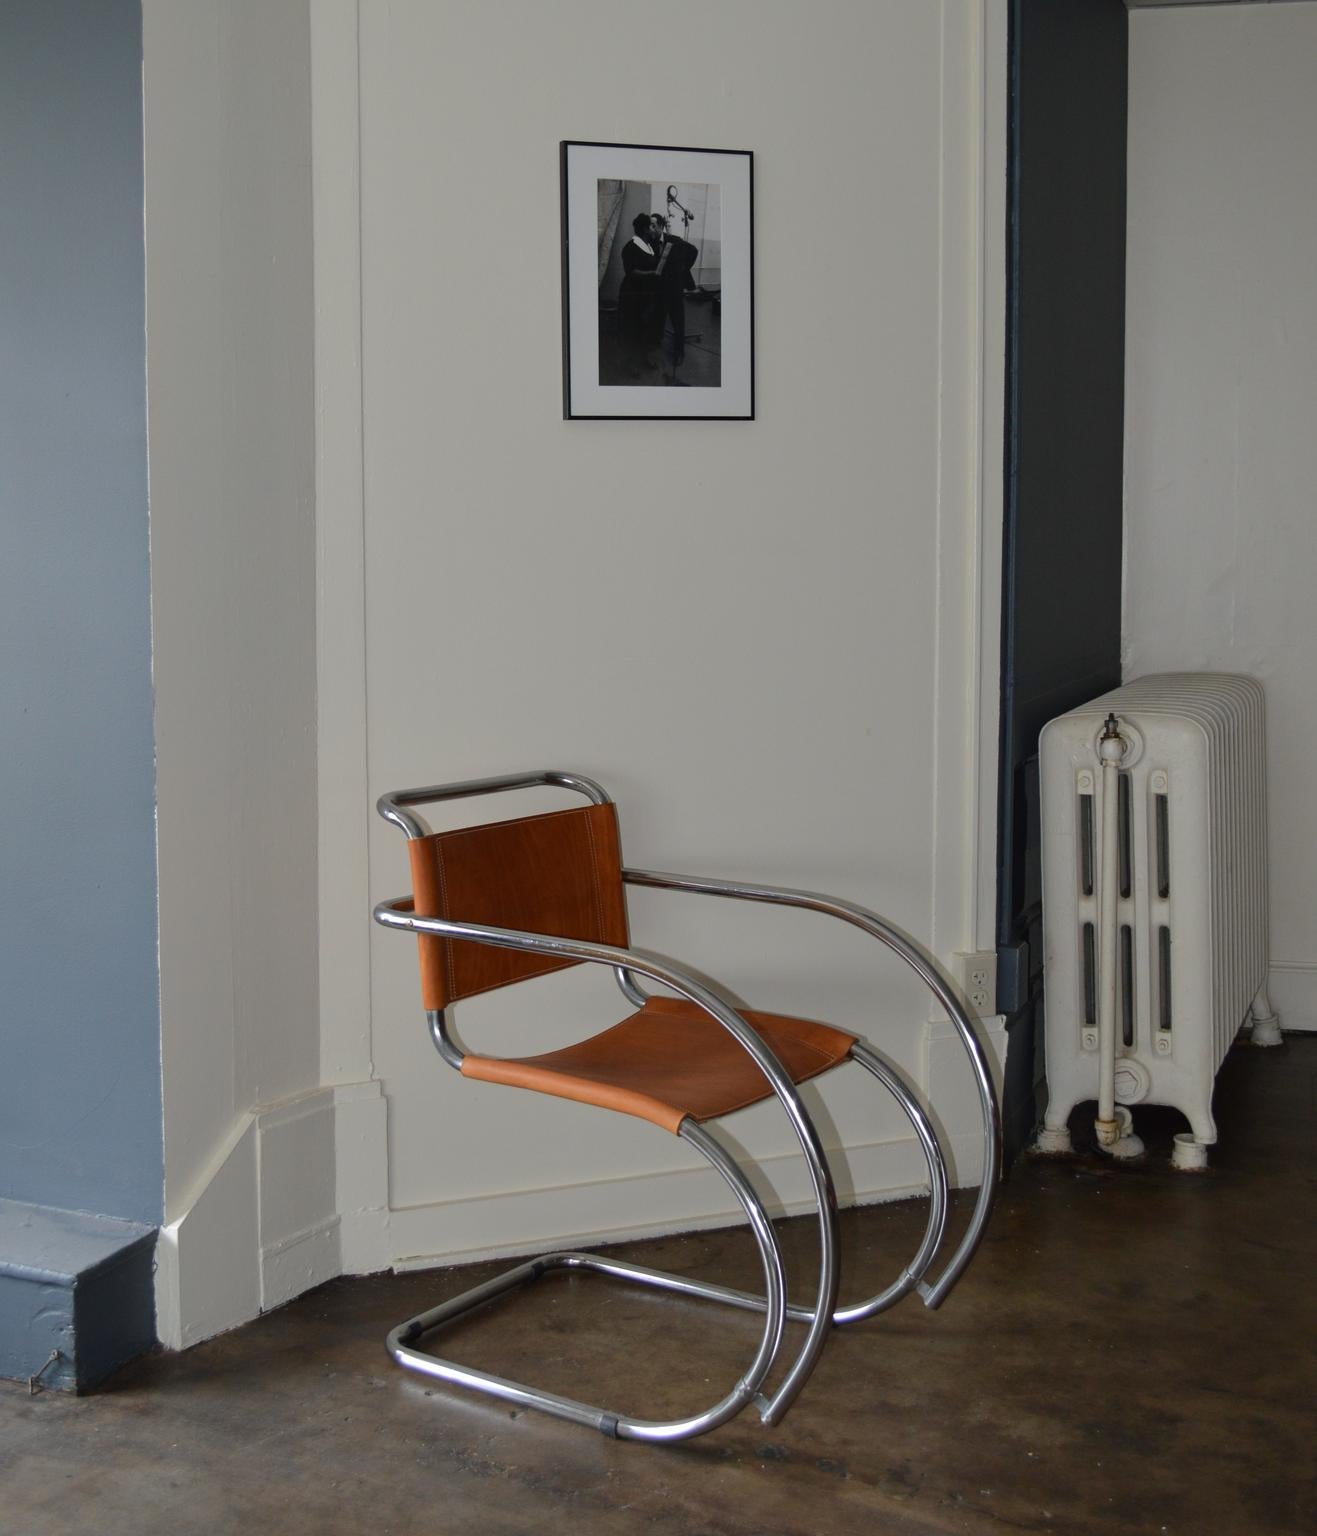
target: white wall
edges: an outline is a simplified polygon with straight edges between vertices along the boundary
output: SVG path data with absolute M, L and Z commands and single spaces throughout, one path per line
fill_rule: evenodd
M 166 1230 L 161 1247 L 161 1318 L 166 1338 L 179 1342 L 251 1313 L 271 1294 L 257 1245 L 274 1261 L 313 1218 L 328 1222 L 334 1205 L 333 1144 L 313 1116 L 285 1116 L 258 1137 L 260 1109 L 318 1086 L 315 530 L 309 14 L 304 0 L 270 4 L 145 0 L 143 33 L 150 511 L 157 783 Z
M 533 766 L 569 766 L 597 776 L 619 797 L 629 862 L 831 888 L 887 912 L 942 954 L 991 942 L 999 509 L 1004 7 L 950 0 L 944 5 L 795 4 L 740 0 L 652 8 L 603 0 L 501 5 L 329 1 L 314 8 L 322 865 L 367 875 L 373 900 L 405 886 L 403 842 L 365 809 L 383 789 Z M 365 892 L 354 882 L 321 890 L 326 1077 L 378 1074 L 389 1100 L 389 1243 L 396 1261 L 507 1248 L 520 1241 L 688 1224 L 726 1211 L 722 1193 L 669 1138 L 594 1110 L 461 1081 L 434 1056 L 419 1012 L 412 945 L 364 926 Z M 757 423 L 565 423 L 561 421 L 557 145 L 562 137 L 704 144 L 756 151 Z M 970 1177 L 977 1132 L 954 1046 L 915 984 L 858 934 L 803 917 L 639 892 L 631 908 L 637 942 L 690 959 L 746 998 L 864 1028 L 916 1077 L 948 1087 L 943 1119 Z M 456 1021 L 469 1042 L 497 1052 L 539 1049 L 621 1016 L 610 980 L 578 971 L 538 983 L 531 1018 L 517 993 L 466 1004 Z M 851 1188 L 869 1198 L 919 1181 L 914 1148 L 898 1116 L 843 1073 L 821 1090 L 828 1139 L 847 1146 Z M 754 1149 L 791 1165 L 789 1136 L 771 1112 L 753 1111 L 732 1127 Z M 530 796 L 462 810 L 512 815 L 566 801 Z
M 145 59 L 149 386 L 167 1208 L 157 1292 L 163 1338 L 182 1345 L 253 1315 L 328 1275 L 561 1238 L 693 1225 L 729 1215 L 723 1192 L 660 1133 L 582 1108 L 460 1082 L 433 1055 L 419 1013 L 411 945 L 370 927 L 368 905 L 404 883 L 402 844 L 370 811 L 383 788 L 528 764 L 567 764 L 600 776 L 620 797 L 630 860 L 830 887 L 887 911 L 942 954 L 992 942 L 999 568 L 1005 8 L 1001 0 L 916 7 L 735 3 L 678 7 L 655 29 L 649 7 L 582 0 L 556 5 L 146 2 Z M 651 140 L 663 135 L 757 151 L 758 423 L 563 423 L 560 417 L 557 142 L 564 136 Z M 962 1177 L 974 1177 L 979 1135 L 969 1078 L 947 1025 L 870 941 L 810 918 L 640 895 L 633 912 L 638 940 L 712 971 L 739 994 L 864 1027 L 932 1093 Z M 817 1102 L 851 1194 L 874 1198 L 921 1182 L 905 1126 L 859 1081 L 827 1085 Z M 620 1016 L 612 983 L 576 972 L 541 983 L 534 1024 L 502 997 L 459 1010 L 458 1025 L 488 1050 L 532 1049 Z M 767 1157 L 776 1196 L 795 1204 L 792 1147 L 771 1114 L 750 1114 L 733 1130 Z M 654 465 L 679 466 L 680 495 L 657 494 Z M 800 229 L 836 231 L 804 258 Z M 666 97 L 634 89 L 638 59 Z
M 1126 382 L 1126 676 L 1179 667 L 1251 672 L 1267 685 L 1269 723 L 1272 996 L 1286 1027 L 1317 1028 L 1317 825 L 1311 807 L 1312 760 L 1317 748 L 1317 617 L 1311 586 L 1317 563 L 1317 431 L 1317 288 L 1312 277 L 1317 235 L 1317 3 L 1147 11 L 1131 15 Z

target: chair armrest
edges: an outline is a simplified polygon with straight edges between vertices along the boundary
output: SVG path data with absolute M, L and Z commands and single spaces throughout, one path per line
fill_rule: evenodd
M 413 897 L 400 897 L 377 904 L 373 914 L 376 921 L 387 928 L 419 934 L 431 934 L 565 959 L 628 969 L 663 983 L 701 1008 L 732 1034 L 758 1065 L 797 1128 L 818 1139 L 793 1083 L 766 1042 L 734 1008 L 701 982 L 667 960 L 647 952 L 600 943 L 464 921 L 418 915 L 411 909 Z
M 1001 1167 L 1001 1137 L 1000 1112 L 986 1052 L 951 982 L 936 961 L 918 942 L 879 914 L 849 901 L 816 892 L 629 868 L 623 868 L 622 877 L 626 884 L 792 907 L 818 912 L 858 927 L 894 952 L 919 975 L 947 1012 L 970 1062 L 980 1102 L 984 1136 L 984 1166 L 978 1197 L 966 1233 L 938 1280 L 919 1289 L 927 1306 L 934 1309 L 943 1300 L 973 1256 L 983 1236 L 995 1198 Z

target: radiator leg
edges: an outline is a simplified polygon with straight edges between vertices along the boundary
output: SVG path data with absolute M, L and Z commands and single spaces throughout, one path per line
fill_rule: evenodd
M 1279 1019 L 1272 1006 L 1264 983 L 1253 1000 L 1249 1010 L 1249 1016 L 1252 1024 L 1251 1037 L 1252 1044 L 1259 1047 L 1270 1047 L 1282 1044 L 1282 1037 Z
M 1057 1156 L 1070 1154 L 1073 1150 L 1071 1136 L 1067 1125 L 1056 1128 L 1045 1124 L 1039 1131 L 1035 1144 L 1034 1150 L 1041 1155 Z
M 1208 1166 L 1208 1147 L 1191 1133 L 1179 1133 L 1174 1136 L 1171 1163 L 1174 1170 L 1185 1172 L 1194 1172 L 1205 1171 Z
M 1053 1100 L 1049 1100 L 1042 1126 L 1039 1131 L 1034 1147 L 1036 1153 L 1046 1156 L 1061 1156 L 1070 1154 L 1073 1150 L 1072 1142 L 1068 1126 L 1069 1117 L 1074 1107 L 1074 1102 L 1063 1104 Z
M 1182 1110 L 1189 1122 L 1193 1139 L 1207 1147 L 1214 1145 L 1219 1138 L 1210 1099 Z

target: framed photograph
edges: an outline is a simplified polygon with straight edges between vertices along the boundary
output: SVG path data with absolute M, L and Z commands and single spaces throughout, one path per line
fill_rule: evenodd
M 566 141 L 561 144 L 563 279 L 564 413 L 565 419 L 754 419 L 753 155 L 744 151 Z

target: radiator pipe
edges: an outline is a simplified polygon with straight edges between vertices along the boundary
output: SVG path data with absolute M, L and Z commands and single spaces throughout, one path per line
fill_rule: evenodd
M 1098 982 L 1099 1076 L 1098 1113 L 1095 1130 L 1100 1147 L 1110 1150 L 1120 1141 L 1125 1128 L 1115 1111 L 1114 1092 L 1116 1022 L 1119 774 L 1126 747 L 1115 714 L 1108 714 L 1100 742 L 1102 836 L 1099 869 L 1100 915 L 1098 934 L 1099 975 Z

